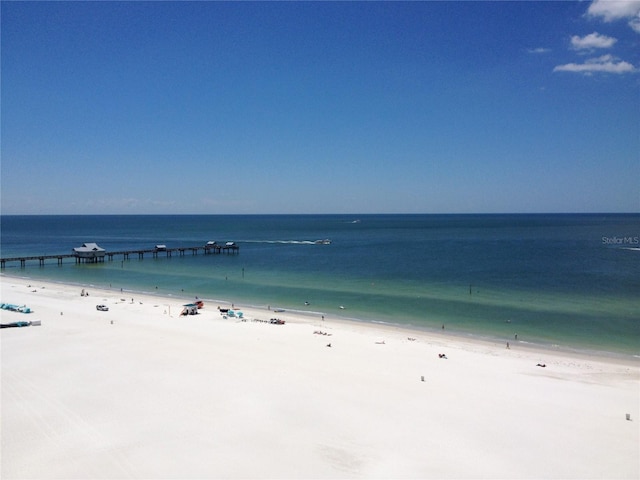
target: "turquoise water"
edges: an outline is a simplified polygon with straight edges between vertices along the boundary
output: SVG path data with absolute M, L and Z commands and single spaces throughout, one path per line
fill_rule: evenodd
M 391 323 L 436 330 L 445 324 L 447 331 L 509 341 L 517 334 L 522 342 L 636 355 L 640 353 L 640 214 L 595 215 L 379 215 L 137 216 L 1 216 L 2 257 L 67 253 L 84 242 L 96 242 L 108 251 L 149 248 L 161 243 L 171 247 L 204 245 L 208 240 L 235 241 L 240 247 L 239 255 L 190 255 L 140 259 L 134 254 L 126 261 L 119 256 L 102 264 L 76 265 L 72 259 L 59 267 L 54 259 L 41 268 L 36 260 L 21 269 L 19 263 L 7 263 L 6 274 L 110 288 L 172 295 L 189 301 L 195 296 L 214 302 L 232 302 L 307 311 L 321 315 Z M 316 245 L 314 240 L 330 238 L 330 245 Z

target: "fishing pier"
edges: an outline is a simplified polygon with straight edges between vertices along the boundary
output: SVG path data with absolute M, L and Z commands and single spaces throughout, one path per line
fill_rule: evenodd
M 194 256 L 201 252 L 205 254 L 219 254 L 224 253 L 231 254 L 235 254 L 239 253 L 239 246 L 233 242 L 228 242 L 224 245 L 220 245 L 214 242 L 210 242 L 203 246 L 196 246 L 168 248 L 160 245 L 150 249 L 137 249 L 108 252 L 98 247 L 94 244 L 86 244 L 81 247 L 74 249 L 74 253 L 67 254 L 28 256 L 0 258 L 0 268 L 5 269 L 6 263 L 15 262 L 20 262 L 20 267 L 23 269 L 28 261 L 38 261 L 40 266 L 45 266 L 45 261 L 52 260 L 56 260 L 57 264 L 62 266 L 64 259 L 74 258 L 76 264 L 87 263 L 100 263 L 105 262 L 105 258 L 109 261 L 113 261 L 114 257 L 122 257 L 123 260 L 129 260 L 131 256 L 137 255 L 138 259 L 142 260 L 145 254 L 150 255 L 154 258 L 161 256 L 171 257 L 174 253 L 182 257 L 189 252 Z M 93 247 L 85 247 L 85 245 L 90 245 Z

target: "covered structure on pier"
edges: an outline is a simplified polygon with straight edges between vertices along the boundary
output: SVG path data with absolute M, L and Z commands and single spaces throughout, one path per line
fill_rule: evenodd
M 103 261 L 106 253 L 105 249 L 101 248 L 95 243 L 89 242 L 91 243 L 85 243 L 80 247 L 73 248 L 73 252 L 76 257 L 76 261 L 93 262 L 98 262 Z

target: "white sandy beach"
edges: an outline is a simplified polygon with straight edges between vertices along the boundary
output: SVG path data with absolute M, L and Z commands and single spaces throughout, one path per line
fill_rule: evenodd
M 640 363 L 528 349 L 513 341 L 508 351 L 504 344 L 473 342 L 451 336 L 296 315 L 241 307 L 248 321 L 221 317 L 216 306 L 207 303 L 198 316 L 180 317 L 181 304 L 193 300 L 134 295 L 85 287 L 90 296 L 81 296 L 79 287 L 1 276 L 1 302 L 30 306 L 32 314 L 1 311 L 1 323 L 41 320 L 41 326 L 1 329 L 1 475 L 2 479 L 185 478 L 371 478 L 636 479 L 640 477 Z M 273 317 L 287 321 L 284 326 L 258 322 Z M 96 311 L 97 303 L 110 307 L 108 312 Z

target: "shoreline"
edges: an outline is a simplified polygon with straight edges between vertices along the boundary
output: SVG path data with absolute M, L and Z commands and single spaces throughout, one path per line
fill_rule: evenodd
M 180 317 L 178 309 L 190 300 L 0 275 L 1 301 L 31 306 L 33 314 L 0 311 L 2 321 L 41 320 L 41 326 L 2 329 L 2 478 L 576 478 L 638 478 L 639 472 L 640 361 L 553 351 L 460 337 L 450 332 L 429 332 L 397 326 L 314 316 L 241 306 L 245 319 L 223 318 L 213 302 L 207 302 L 199 315 Z M 267 323 L 271 316 L 285 321 L 284 326 Z M 96 304 L 106 304 L 110 311 L 96 311 Z M 90 296 L 80 296 L 82 287 Z
M 640 365 L 640 352 L 632 353 L 593 349 L 579 346 L 562 345 L 502 337 L 450 328 L 443 331 L 435 327 L 420 326 L 412 324 L 394 323 L 382 320 L 371 320 L 299 309 L 283 308 L 286 312 L 297 317 L 302 321 L 312 322 L 323 316 L 329 317 L 334 321 L 355 325 L 388 327 L 390 329 L 403 329 L 409 333 L 448 338 L 452 340 L 466 341 L 494 346 L 504 346 L 508 343 L 510 347 L 516 347 L 544 354 L 570 355 L 582 358 L 592 358 Z M 91 288 L 101 292 L 106 296 L 122 294 L 144 296 L 178 302 L 183 301 L 188 303 L 188 296 L 175 293 L 163 293 L 126 288 L 119 291 L 114 288 L 101 287 L 93 284 L 79 283 L 72 283 L 48 279 L 43 280 L 9 274 L 2 272 L 0 278 L 13 279 L 17 281 L 58 285 L 80 288 Z M 202 297 L 203 301 L 223 306 L 230 306 L 234 303 L 225 299 L 213 299 Z M 244 308 L 256 312 L 268 312 L 267 306 L 246 303 Z

